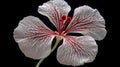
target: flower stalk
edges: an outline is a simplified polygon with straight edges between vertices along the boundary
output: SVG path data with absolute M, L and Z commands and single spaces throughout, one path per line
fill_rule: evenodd
M 56 41 L 50 53 L 51 54 L 56 48 L 59 43 L 62 39 L 60 36 L 56 36 Z M 37 63 L 35 67 L 39 67 L 42 62 L 43 62 L 46 57 L 41 59 L 40 59 L 38 63 Z M 47 58 L 49 56 L 48 54 Z

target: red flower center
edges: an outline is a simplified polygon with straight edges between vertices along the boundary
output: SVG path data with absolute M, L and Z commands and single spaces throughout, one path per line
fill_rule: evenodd
M 68 25 L 71 20 L 71 17 L 69 16 L 63 15 L 60 19 L 59 21 L 61 25 L 60 24 L 61 28 L 61 30 L 60 28 L 58 32 L 60 36 L 61 34 L 62 36 L 63 31 L 67 28 Z

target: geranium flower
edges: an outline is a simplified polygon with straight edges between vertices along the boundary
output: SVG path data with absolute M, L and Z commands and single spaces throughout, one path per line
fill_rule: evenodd
M 54 47 L 52 49 L 51 47 L 53 39 L 54 38 L 56 37 L 57 41 L 56 44 L 58 44 L 61 39 L 63 39 L 63 41 L 62 45 L 59 46 L 57 52 L 57 59 L 61 64 L 68 65 L 77 66 L 82 65 L 85 63 L 92 62 L 95 58 L 98 51 L 98 47 L 95 41 L 96 40 L 101 40 L 105 37 L 106 33 L 105 26 L 105 21 L 103 17 L 100 14 L 97 9 L 94 9 L 86 5 L 82 6 L 79 7 L 75 9 L 72 19 L 71 18 L 68 14 L 71 9 L 71 7 L 63 0 L 51 0 L 39 6 L 38 11 L 41 14 L 48 17 L 52 24 L 56 27 L 57 31 L 53 31 L 44 24 L 39 18 L 32 16 L 28 16 L 24 18 L 24 19 L 20 21 L 18 26 L 14 31 L 14 38 L 15 40 L 18 44 L 21 50 L 24 54 L 26 56 L 31 58 L 36 59 L 46 58 L 51 52 Z M 66 35 L 69 33 L 80 33 L 84 35 L 85 36 L 78 36 Z M 58 45 L 55 45 L 55 47 L 58 46 Z

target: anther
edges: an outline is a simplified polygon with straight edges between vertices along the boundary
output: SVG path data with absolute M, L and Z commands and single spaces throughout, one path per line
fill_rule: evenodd
M 64 15 L 60 18 L 62 18 L 62 20 L 66 20 L 66 16 Z
M 71 21 L 71 17 L 69 16 L 68 15 L 66 22 L 70 22 Z

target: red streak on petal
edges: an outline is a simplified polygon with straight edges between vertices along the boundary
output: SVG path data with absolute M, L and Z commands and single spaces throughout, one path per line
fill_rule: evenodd
M 64 32 L 67 33 L 69 31 L 74 30 L 78 31 L 79 30 L 80 31 L 84 29 L 91 28 L 88 26 L 96 21 L 91 21 L 91 18 L 87 19 L 89 18 L 84 18 L 86 19 L 83 19 L 79 21 L 77 21 L 79 20 L 73 21 L 77 23 L 71 24 L 70 28 L 69 28 Z M 73 23 L 74 22 L 72 22 L 72 23 Z
M 50 36 L 56 34 L 54 32 L 50 31 L 50 30 L 45 28 L 42 26 L 39 27 L 34 29 L 32 29 L 32 28 L 27 31 L 29 32 L 25 34 L 28 35 L 29 38 L 32 39 L 36 39 L 41 40 L 46 38 Z
M 55 14 L 55 19 L 57 24 L 58 32 L 61 32 L 61 23 L 59 22 L 63 22 L 62 21 L 59 16 L 58 9 L 57 11 L 56 7 L 53 7 L 54 10 L 53 10 Z M 60 23 L 57 23 L 58 22 Z
M 74 38 L 70 37 L 65 37 L 68 44 L 70 46 L 73 48 L 75 54 L 79 54 L 81 50 L 81 52 L 86 52 L 84 48 L 83 50 L 84 47 L 81 45 L 79 44 L 81 43 L 77 42 L 79 41 Z
M 76 42 L 78 41 L 74 40 L 74 38 L 69 37 L 65 36 L 65 37 L 67 44 L 68 45 L 73 48 L 74 52 L 75 53 L 79 54 L 78 47 L 77 49 L 76 45 L 80 44 Z
M 67 36 L 63 37 L 66 39 L 66 45 L 68 45 L 68 46 L 73 48 L 71 49 L 75 52 L 73 52 L 75 55 L 78 54 L 76 55 L 85 54 L 89 56 L 94 56 L 94 52 L 89 51 L 89 47 L 85 47 L 84 44 L 84 42 L 78 40 L 78 39 L 71 37 Z M 84 40 L 83 39 L 83 41 L 84 41 Z

